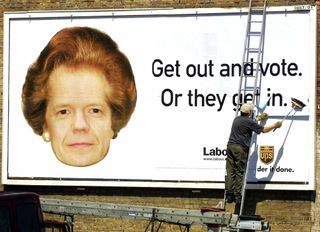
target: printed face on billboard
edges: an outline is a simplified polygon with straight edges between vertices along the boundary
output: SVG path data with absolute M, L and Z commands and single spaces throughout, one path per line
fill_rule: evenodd
M 69 27 L 61 30 L 53 36 L 36 61 L 29 67 L 23 87 L 22 100 L 24 116 L 36 134 L 42 135 L 43 140 L 51 143 L 52 149 L 58 160 L 65 164 L 79 167 L 90 166 L 102 160 L 108 152 L 111 138 L 115 137 L 121 128 L 125 126 L 135 108 L 136 96 L 135 84 L 130 64 L 125 55 L 119 51 L 115 42 L 105 33 L 89 27 Z

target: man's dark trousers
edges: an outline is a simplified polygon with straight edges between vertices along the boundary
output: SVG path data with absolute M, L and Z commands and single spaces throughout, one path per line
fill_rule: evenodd
M 229 144 L 227 147 L 227 153 L 226 166 L 227 174 L 225 178 L 225 186 L 226 194 L 234 195 L 236 204 L 241 202 L 241 195 L 244 175 L 248 156 L 248 151 L 244 149 L 244 148 L 237 144 Z

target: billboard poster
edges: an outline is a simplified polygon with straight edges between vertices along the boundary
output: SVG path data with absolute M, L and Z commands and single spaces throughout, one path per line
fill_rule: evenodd
M 226 147 L 236 110 L 247 19 L 246 9 L 229 9 L 207 8 L 203 9 L 168 9 L 101 11 L 10 12 L 4 14 L 3 100 L 3 131 L 2 176 L 4 184 L 164 187 L 199 188 L 224 188 Z M 287 115 L 282 127 L 273 132 L 262 134 L 256 137 L 257 146 L 251 151 L 248 179 L 250 188 L 283 189 L 314 189 L 316 69 L 316 11 L 312 5 L 291 7 L 270 7 L 267 12 L 263 63 L 261 63 L 262 77 L 260 100 L 269 116 L 266 125 L 283 119 Z M 292 110 L 291 98 L 298 98 L 307 105 L 302 110 Z M 240 98 L 251 99 L 249 95 Z

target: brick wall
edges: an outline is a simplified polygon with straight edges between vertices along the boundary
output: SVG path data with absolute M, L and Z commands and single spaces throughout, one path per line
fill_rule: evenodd
M 91 187 L 87 188 L 65 187 L 17 186 L 4 186 L 0 184 L 0 189 L 13 190 L 24 190 L 37 192 L 44 197 L 51 198 L 94 201 L 167 207 L 198 209 L 202 207 L 215 206 L 223 196 L 223 190 L 204 190 L 198 191 L 175 189 L 131 188 L 95 188 Z M 247 198 L 248 205 L 245 210 L 247 213 L 260 215 L 268 220 L 272 226 L 272 231 L 320 231 L 320 209 L 319 192 L 289 191 L 248 191 Z M 111 8 L 135 8 L 170 7 L 182 8 L 193 7 L 245 7 L 248 5 L 247 1 L 241 0 L 125 0 L 118 1 L 114 0 L 80 0 L 76 1 L 66 0 L 55 1 L 47 0 L 35 0 L 31 1 L 27 0 L 4 0 L 0 2 L 0 12 L 2 16 L 3 11 L 50 10 L 102 9 Z M 75 231 L 83 232 L 92 231 L 124 232 L 125 231 L 133 232 L 144 231 L 148 222 L 143 221 L 97 218 L 81 216 L 75 216 Z M 310 4 L 319 4 L 320 1 L 307 1 L 274 0 L 269 2 L 269 5 L 287 5 Z M 2 87 L 3 21 L 3 16 L 0 20 L 0 83 Z M 180 231 L 178 227 L 167 225 L 160 231 Z M 206 228 L 196 227 L 192 227 L 191 231 L 206 231 Z M 316 181 L 320 184 L 320 172 L 317 172 Z M 61 218 L 58 216 L 46 215 L 47 218 Z M 319 143 L 319 137 L 319 129 L 317 129 L 317 143 Z M 317 167 L 320 163 L 320 157 L 317 155 Z M 262 4 L 262 1 L 255 1 L 255 4 Z M 317 145 L 317 154 L 320 153 L 319 149 Z M 320 107 L 318 107 L 318 116 L 320 113 Z M 232 207 L 226 209 L 230 212 Z M 316 49 L 319 51 L 319 44 Z M 320 71 L 318 67 L 318 77 Z M 318 89 L 318 99 L 320 96 Z M 319 25 L 317 34 L 319 34 Z

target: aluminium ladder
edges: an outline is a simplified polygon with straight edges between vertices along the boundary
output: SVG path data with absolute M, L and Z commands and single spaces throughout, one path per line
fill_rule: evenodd
M 65 200 L 40 198 L 42 212 L 60 215 L 64 215 L 67 223 L 70 224 L 73 232 L 74 215 L 83 215 L 95 217 L 139 220 L 145 220 L 149 222 L 144 232 L 155 232 L 159 231 L 162 224 L 165 223 L 179 226 L 181 231 L 185 231 L 189 232 L 192 225 L 207 226 L 208 231 L 216 231 L 216 226 L 223 227 L 225 231 L 236 231 L 239 229 L 245 229 L 253 231 L 270 231 L 269 223 L 262 218 L 258 217 L 249 217 L 251 218 L 239 217 L 237 215 L 222 211 L 212 210 L 209 208 L 204 208 L 200 210 L 176 208 L 169 208 L 146 206 L 120 204 L 116 204 L 101 202 L 93 202 L 83 201 Z
M 249 102 L 245 100 L 249 93 L 252 97 L 251 103 L 258 107 L 259 106 L 262 74 L 261 71 L 261 66 L 263 59 L 266 17 L 267 0 L 264 0 L 264 4 L 263 7 L 252 7 L 252 0 L 250 0 L 249 4 L 247 25 L 244 48 L 241 73 L 238 94 L 238 99 L 237 103 L 236 116 L 238 115 L 241 104 Z M 242 197 L 239 216 L 242 215 L 245 199 L 245 193 L 247 185 L 247 181 L 251 149 L 253 144 L 256 146 L 256 140 L 253 136 L 249 150 L 247 162 L 243 179 L 242 192 Z M 252 116 L 255 117 L 255 111 Z

